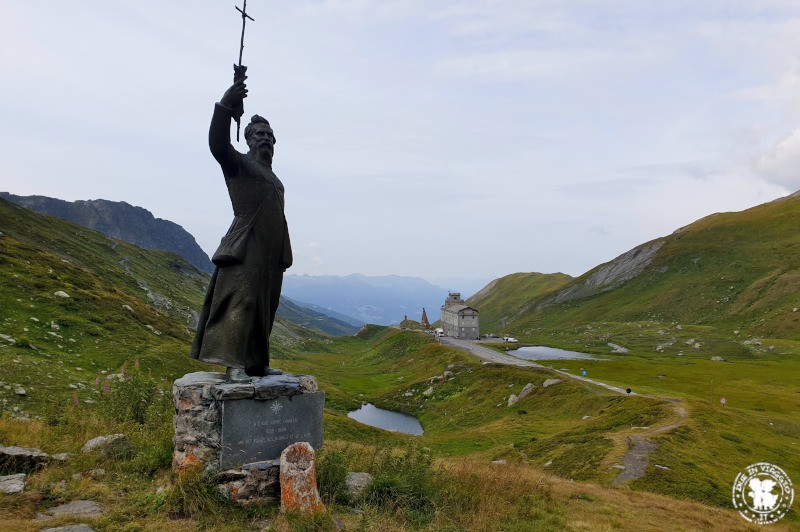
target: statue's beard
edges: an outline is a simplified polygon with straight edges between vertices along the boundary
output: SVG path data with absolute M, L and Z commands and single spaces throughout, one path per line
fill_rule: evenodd
M 263 160 L 271 162 L 274 154 L 274 145 L 268 144 L 261 146 L 257 143 L 256 143 L 250 147 L 251 154 Z

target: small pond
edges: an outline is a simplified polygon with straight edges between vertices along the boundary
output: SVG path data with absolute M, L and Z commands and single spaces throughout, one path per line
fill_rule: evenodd
M 514 350 L 508 351 L 508 354 L 527 360 L 601 360 L 588 354 L 543 346 L 525 346 Z
M 348 417 L 366 425 L 417 436 L 424 434 L 421 424 L 415 417 L 408 415 L 383 409 L 376 407 L 372 404 L 364 404 L 361 408 L 347 413 Z

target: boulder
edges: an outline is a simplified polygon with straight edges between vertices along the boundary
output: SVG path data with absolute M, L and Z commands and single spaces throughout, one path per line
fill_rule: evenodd
M 281 453 L 280 468 L 281 510 L 287 512 L 295 511 L 304 514 L 311 514 L 326 511 L 319 495 L 316 482 L 315 453 L 311 445 L 306 442 L 298 442 L 289 446 Z
M 0 476 L 0 493 L 5 494 L 13 494 L 22 493 L 25 488 L 25 484 L 26 474 L 13 474 L 15 475 Z
M 517 403 L 531 394 L 536 387 L 531 383 L 527 383 L 518 396 L 513 394 L 509 397 L 508 406 L 510 407 Z
M 19 472 L 30 472 L 44 465 L 50 460 L 50 456 L 39 449 L 31 448 L 25 448 L 12 446 L 10 447 L 0 447 L 0 470 Z
M 124 454 L 132 451 L 132 442 L 125 434 L 113 434 L 111 435 L 101 436 L 91 439 L 82 447 L 81 452 L 86 453 L 96 452 L 103 456 L 108 456 Z
M 351 472 L 347 474 L 345 482 L 346 486 L 346 491 L 349 497 L 353 499 L 359 498 L 369 485 L 373 482 L 374 478 L 371 474 L 363 472 Z
M 102 515 L 103 509 L 97 502 L 89 500 L 76 500 L 57 506 L 50 508 L 38 517 L 39 520 L 49 519 L 53 517 L 67 516 L 84 517 L 94 517 Z
M 562 382 L 561 379 L 546 379 L 542 385 L 543 389 L 548 387 Z
M 61 290 L 54 292 L 54 296 L 64 298 L 70 298 L 70 295 L 65 292 Z

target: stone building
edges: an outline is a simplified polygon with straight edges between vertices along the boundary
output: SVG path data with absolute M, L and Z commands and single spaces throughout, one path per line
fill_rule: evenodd
M 456 338 L 474 340 L 478 339 L 479 335 L 479 314 L 477 310 L 467 305 L 461 298 L 460 293 L 450 292 L 444 304 L 441 308 L 441 322 L 444 335 Z

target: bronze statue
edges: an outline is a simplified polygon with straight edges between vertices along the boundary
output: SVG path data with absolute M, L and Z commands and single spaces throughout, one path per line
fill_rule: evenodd
M 204 303 L 191 352 L 193 358 L 228 367 L 228 380 L 241 380 L 281 372 L 269 367 L 269 339 L 278 306 L 284 272 L 292 263 L 292 253 L 284 211 L 284 186 L 271 169 L 276 139 L 268 121 L 256 114 L 243 132 L 250 152 L 241 154 L 231 144 L 231 119 L 238 121 L 243 113 L 243 100 L 247 95 L 245 67 L 235 68 L 234 82 L 215 106 L 209 133 L 210 151 L 221 167 L 231 201 L 235 217 L 212 260 L 216 265 Z

